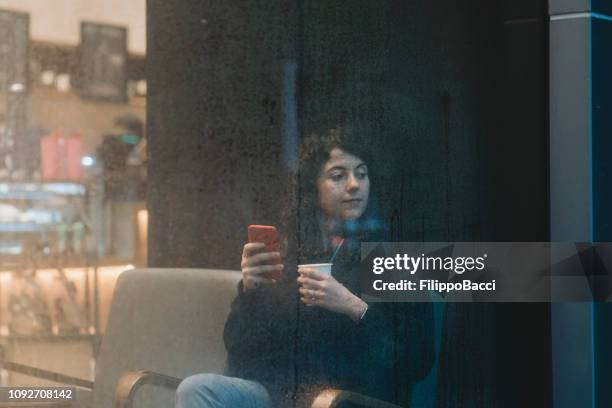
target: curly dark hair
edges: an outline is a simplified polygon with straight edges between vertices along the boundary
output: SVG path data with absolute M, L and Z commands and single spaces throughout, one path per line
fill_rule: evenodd
M 358 157 L 368 165 L 368 171 L 371 182 L 370 195 L 370 204 L 359 220 L 352 221 L 351 226 L 354 232 L 364 232 L 363 226 L 371 220 L 373 212 L 372 197 L 375 190 L 376 178 L 374 167 L 374 159 L 365 137 L 348 126 L 343 126 L 325 130 L 311 134 L 303 140 L 300 146 L 298 173 L 293 175 L 290 195 L 291 199 L 286 206 L 284 228 L 287 233 L 293 237 L 288 239 L 289 252 L 295 251 L 296 260 L 306 260 L 311 261 L 319 259 L 324 260 L 325 250 L 323 245 L 319 221 L 320 217 L 319 198 L 316 182 L 324 165 L 330 158 L 330 154 L 333 149 L 337 148 Z M 338 232 L 344 235 L 351 232 L 345 228 Z

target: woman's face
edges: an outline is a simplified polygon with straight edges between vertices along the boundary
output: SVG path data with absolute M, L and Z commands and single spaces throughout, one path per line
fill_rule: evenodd
M 317 180 L 317 187 L 319 195 L 319 204 L 323 213 L 327 218 L 341 220 L 357 219 L 363 214 L 367 206 L 370 186 L 367 165 L 359 158 L 338 148 L 333 148 L 330 153 L 330 158 L 323 166 Z

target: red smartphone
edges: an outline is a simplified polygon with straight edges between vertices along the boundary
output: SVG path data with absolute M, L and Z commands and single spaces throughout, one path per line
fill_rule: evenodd
M 280 248 L 279 234 L 276 227 L 267 225 L 248 225 L 248 240 L 250 244 L 256 242 L 265 244 L 265 248 L 260 252 L 279 252 Z M 282 271 L 277 271 L 273 272 L 268 272 L 261 275 L 264 277 L 270 279 L 279 280 L 282 276 Z

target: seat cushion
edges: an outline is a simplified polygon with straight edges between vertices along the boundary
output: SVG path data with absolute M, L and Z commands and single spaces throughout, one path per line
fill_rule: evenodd
M 115 289 L 108 323 L 96 364 L 96 374 L 93 399 L 94 407 L 111 407 L 115 388 L 120 375 L 131 370 L 149 370 L 181 378 L 200 372 L 222 373 L 224 367 L 226 355 L 222 337 L 224 324 L 241 277 L 239 272 L 226 270 L 149 268 L 130 270 L 120 275 Z M 166 390 L 145 386 L 136 399 L 137 407 L 172 406 L 173 393 Z

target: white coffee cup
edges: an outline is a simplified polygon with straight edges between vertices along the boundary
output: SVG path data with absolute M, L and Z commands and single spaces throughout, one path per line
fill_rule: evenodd
M 331 275 L 332 265 L 334 264 L 330 263 L 321 263 L 317 264 L 302 264 L 298 265 L 298 268 L 306 268 L 313 269 L 320 273 L 324 275 Z

